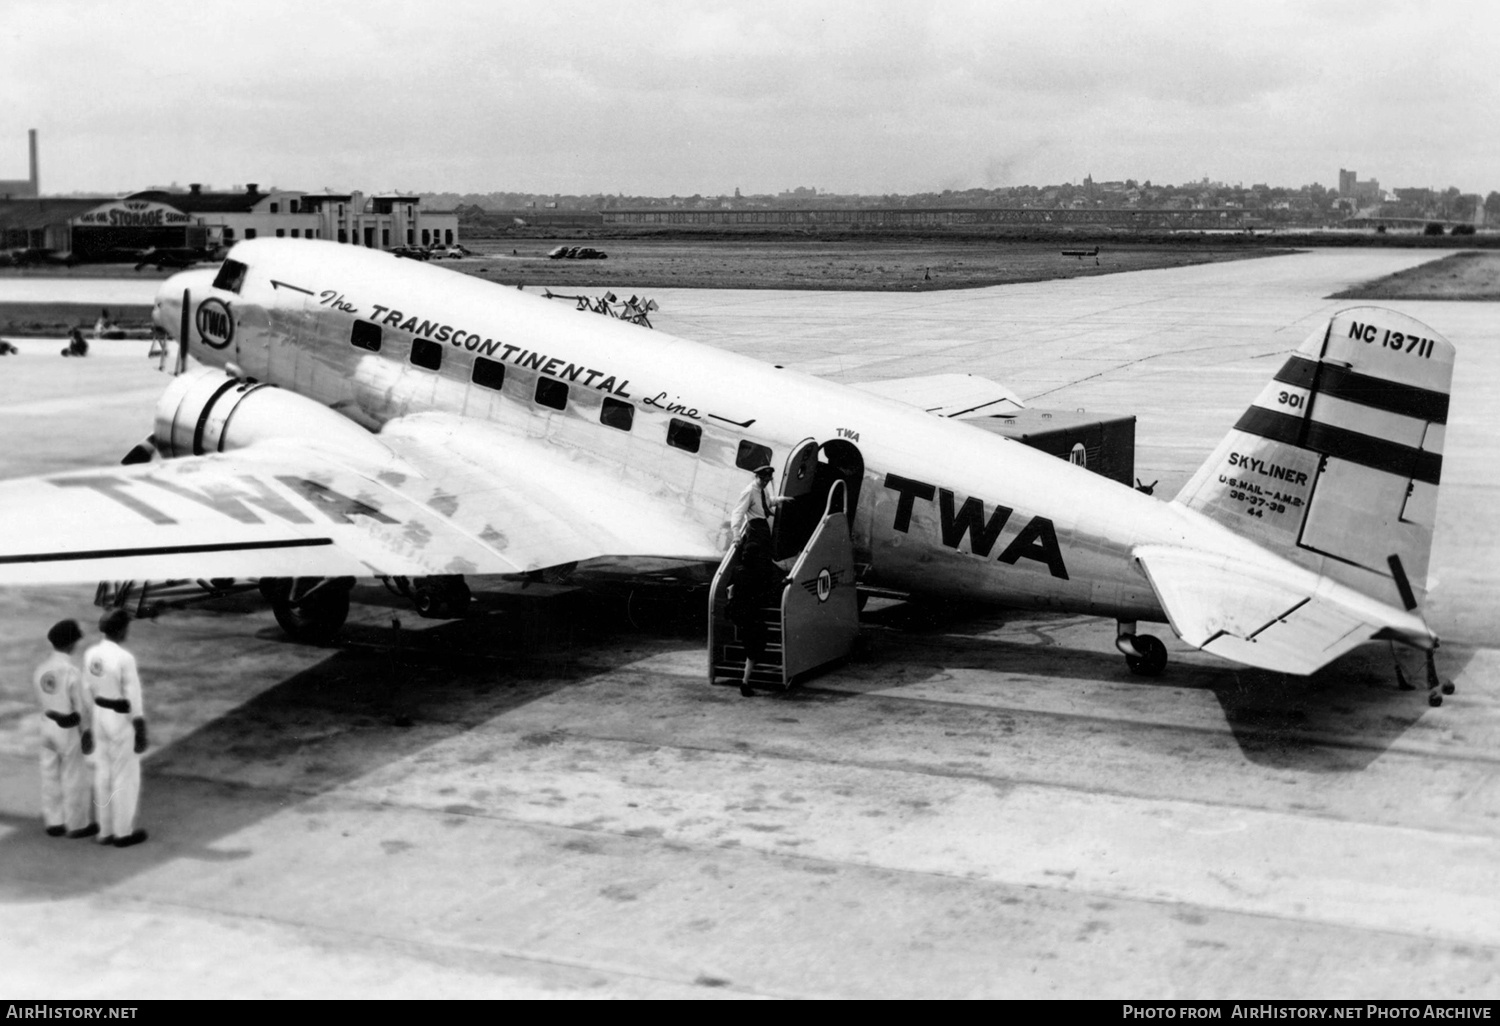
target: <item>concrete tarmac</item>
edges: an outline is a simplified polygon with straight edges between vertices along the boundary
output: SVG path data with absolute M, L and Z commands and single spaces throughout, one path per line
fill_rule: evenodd
M 789 693 L 748 699 L 705 683 L 702 626 L 691 621 L 637 630 L 608 597 L 543 586 L 497 593 L 467 622 L 423 621 L 375 588 L 363 588 L 339 643 L 323 649 L 288 642 L 259 603 L 235 599 L 137 624 L 131 639 L 143 669 L 154 746 L 145 759 L 144 846 L 119 850 L 45 837 L 40 828 L 29 673 L 56 618 L 93 619 L 92 588 L 0 590 L 0 994 L 15 998 L 259 997 L 743 997 L 1500 998 L 1500 482 L 1489 404 L 1500 399 L 1500 320 L 1494 304 L 1391 302 L 1459 347 L 1427 614 L 1443 639 L 1437 665 L 1458 688 L 1440 709 L 1395 686 L 1388 649 L 1369 645 L 1307 679 L 1248 670 L 1187 648 L 1161 628 L 1172 662 L 1154 681 L 1128 674 L 1107 620 L 873 603 L 855 660 Z M 843 381 L 967 370 L 1006 382 L 1035 405 L 1137 414 L 1137 474 L 1170 499 L 1299 342 L 1345 303 L 1325 296 L 1442 254 L 1345 250 L 962 292 L 910 293 L 657 291 L 656 327 Z M 162 379 L 139 343 L 97 343 L 98 359 L 60 360 L 51 348 L 0 360 L 1 475 L 114 462 L 146 433 Z

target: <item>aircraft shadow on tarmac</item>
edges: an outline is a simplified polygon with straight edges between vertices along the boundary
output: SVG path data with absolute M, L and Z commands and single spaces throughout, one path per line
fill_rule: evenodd
M 351 782 L 542 698 L 606 672 L 625 646 L 633 659 L 682 649 L 682 623 L 672 618 L 654 632 L 632 629 L 615 604 L 562 596 L 539 602 L 520 600 L 491 604 L 485 613 L 416 631 L 350 623 L 326 658 L 147 755 L 143 767 L 142 825 L 152 834 L 147 843 L 126 850 L 102 849 L 90 841 L 47 838 L 35 818 L 0 815 L 0 823 L 13 828 L 0 842 L 0 903 L 43 901 L 101 890 L 174 860 L 233 861 L 253 854 L 223 842 L 292 806 L 318 801 Z M 273 626 L 257 634 L 269 640 L 286 640 Z
M 0 817 L 14 828 L 0 843 L 0 902 L 42 901 L 104 889 L 178 858 L 210 862 L 248 858 L 253 852 L 223 843 L 289 807 L 328 799 L 344 785 L 557 692 L 609 672 L 625 658 L 637 660 L 702 644 L 701 625 L 684 616 L 666 616 L 655 628 L 631 628 L 617 607 L 565 596 L 542 601 L 513 599 L 473 617 L 416 630 L 350 623 L 325 658 L 150 754 L 144 764 L 143 825 L 154 832 L 148 844 L 126 850 L 102 850 L 88 841 L 47 839 L 33 818 Z M 902 604 L 870 611 L 860 651 L 835 671 L 780 696 L 791 703 L 891 702 L 904 681 L 927 682 L 955 668 L 1046 679 L 1079 679 L 1136 688 L 1212 691 L 1223 709 L 1225 723 L 1247 761 L 1272 767 L 1331 773 L 1358 773 L 1400 739 L 1428 711 L 1424 691 L 1397 691 L 1388 654 L 1377 646 L 1356 652 L 1309 678 L 1286 678 L 1179 651 L 1161 679 L 1131 677 L 1118 654 L 1059 643 L 1049 632 L 1097 621 L 1067 615 L 1016 626 L 1018 641 L 992 636 L 1005 617 L 991 608 Z M 1447 677 L 1456 677 L 1473 653 L 1447 648 L 1440 664 Z M 974 708 L 975 724 L 1017 710 Z M 719 689 L 702 686 L 704 701 L 720 701 Z M 259 636 L 280 639 L 279 629 L 267 627 Z
M 1403 671 L 1418 690 L 1399 691 L 1389 650 L 1383 645 L 1367 645 L 1307 677 L 1288 676 L 1235 664 L 1176 645 L 1166 671 L 1159 678 L 1134 677 L 1116 652 L 1084 649 L 1057 640 L 1056 631 L 1092 623 L 1108 630 L 1097 618 L 1062 615 L 1050 618 L 1027 612 L 1009 629 L 1017 640 L 992 635 L 1005 625 L 1005 612 L 985 607 L 938 603 L 900 603 L 866 613 L 862 643 L 865 662 L 887 668 L 896 663 L 929 661 L 947 669 L 970 669 L 1040 678 L 1111 681 L 1131 687 L 1208 690 L 1218 699 L 1228 728 L 1247 761 L 1271 767 L 1333 773 L 1360 771 L 1382 755 L 1429 712 L 1420 655 L 1409 651 L 1402 656 Z M 1447 645 L 1438 656 L 1440 675 L 1448 681 L 1459 677 L 1474 654 L 1471 648 Z M 868 676 L 857 664 L 844 669 L 845 680 Z M 1171 638 L 1165 625 L 1142 624 L 1140 629 Z M 828 697 L 845 697 L 859 692 L 830 687 Z

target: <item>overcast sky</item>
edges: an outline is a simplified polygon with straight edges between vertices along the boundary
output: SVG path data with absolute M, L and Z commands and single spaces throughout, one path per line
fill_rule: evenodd
M 1455 185 L 1467 192 L 1500 190 L 1500 5 L 1489 0 L 1299 0 L 1293 3 L 1066 0 L 422 0 L 0 0 L 0 179 L 26 176 L 26 129 L 40 129 L 42 192 L 117 192 L 165 183 L 414 191 L 670 194 L 775 192 L 802 185 L 838 192 L 884 193 L 1118 179 L 1336 185 L 1340 166 L 1390 187 Z

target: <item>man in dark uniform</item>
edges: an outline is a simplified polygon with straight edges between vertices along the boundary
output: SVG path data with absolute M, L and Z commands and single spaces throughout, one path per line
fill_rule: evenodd
M 779 603 L 781 591 L 789 581 L 783 570 L 771 557 L 771 537 L 768 523 L 763 517 L 749 521 L 737 555 L 726 614 L 735 627 L 745 654 L 745 666 L 740 690 L 741 696 L 750 697 L 753 693 L 750 686 L 751 673 L 756 662 L 764 662 L 768 636 L 765 607 Z

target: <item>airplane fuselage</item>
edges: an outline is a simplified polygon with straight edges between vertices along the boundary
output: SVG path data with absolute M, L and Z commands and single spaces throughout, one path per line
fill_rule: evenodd
M 780 465 L 800 443 L 837 441 L 858 450 L 860 471 L 852 535 L 866 586 L 1138 620 L 1165 620 L 1162 608 L 1130 556 L 1136 545 L 1163 544 L 1249 554 L 1256 547 L 1195 512 L 1154 499 L 1044 452 L 885 398 L 618 320 L 584 314 L 525 292 L 357 247 L 300 240 L 262 240 L 238 244 L 212 288 L 213 271 L 186 272 L 164 285 L 158 303 L 167 308 L 191 287 L 190 351 L 198 360 L 305 395 L 378 432 L 395 419 L 430 411 L 474 418 L 611 474 L 646 480 L 703 527 L 704 557 L 727 548 L 729 512 L 756 464 Z

